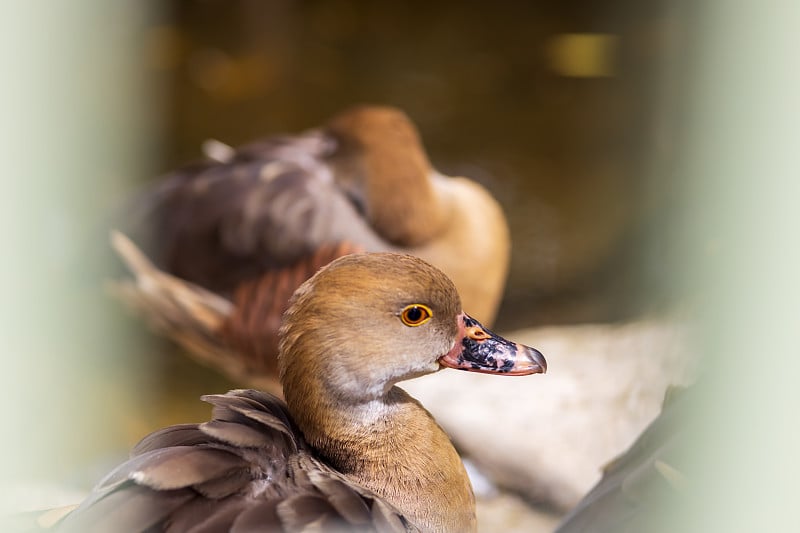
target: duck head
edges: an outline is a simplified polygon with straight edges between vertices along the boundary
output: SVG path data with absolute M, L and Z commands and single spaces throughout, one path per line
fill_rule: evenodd
M 475 499 L 464 466 L 448 437 L 419 403 L 393 384 L 447 367 L 506 375 L 542 373 L 546 367 L 543 356 L 536 350 L 510 342 L 490 333 L 462 311 L 460 299 L 453 283 L 441 271 L 415 256 L 390 253 L 352 254 L 329 263 L 296 291 L 285 315 L 281 335 L 279 365 L 286 403 L 304 437 L 320 458 L 352 480 L 384 497 L 423 531 L 475 531 Z
M 363 105 L 347 110 L 332 118 L 326 129 L 337 141 L 338 147 L 330 163 L 337 168 L 338 182 L 361 209 L 373 228 L 387 241 L 400 246 L 416 246 L 428 241 L 440 232 L 445 222 L 445 215 L 438 201 L 431 178 L 434 173 L 417 130 L 407 115 L 392 107 Z
M 439 270 L 415 256 L 390 253 L 349 255 L 332 262 L 300 287 L 291 300 L 281 332 L 280 369 L 287 401 L 297 394 L 321 393 L 348 402 L 365 402 L 385 396 L 394 383 L 447 368 L 507 375 L 522 375 L 546 372 L 546 361 L 538 350 L 508 341 L 484 328 L 462 310 L 459 296 L 453 283 Z

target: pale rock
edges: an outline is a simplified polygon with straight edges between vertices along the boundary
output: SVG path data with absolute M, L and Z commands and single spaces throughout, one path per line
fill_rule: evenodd
M 463 372 L 445 371 L 401 384 L 404 388 L 423 403 L 451 436 L 461 452 L 477 464 L 483 472 L 501 486 L 520 493 L 528 500 L 563 509 L 571 508 L 599 479 L 603 465 L 628 448 L 640 433 L 659 412 L 665 391 L 670 384 L 685 384 L 690 381 L 694 366 L 686 348 L 686 335 L 681 327 L 666 321 L 642 321 L 621 325 L 584 325 L 521 330 L 504 335 L 508 339 L 535 347 L 544 353 L 548 362 L 548 374 L 528 377 L 501 377 Z

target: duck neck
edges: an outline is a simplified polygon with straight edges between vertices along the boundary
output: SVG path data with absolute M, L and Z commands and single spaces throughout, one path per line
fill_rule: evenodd
M 381 397 L 356 404 L 345 404 L 321 395 L 294 394 L 289 386 L 285 392 L 289 407 L 308 442 L 326 462 L 361 485 L 371 490 L 392 504 L 422 530 L 441 531 L 474 531 L 476 526 L 474 495 L 460 458 L 446 435 L 427 410 L 400 388 L 392 387 Z
M 378 232 L 394 244 L 407 247 L 417 246 L 432 240 L 440 231 L 446 221 L 437 192 L 431 181 L 429 164 L 422 154 L 393 161 L 388 156 L 378 157 L 382 154 L 371 154 L 365 161 L 367 216 Z

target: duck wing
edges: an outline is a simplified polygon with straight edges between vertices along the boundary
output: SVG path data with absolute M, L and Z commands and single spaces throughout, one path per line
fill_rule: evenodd
M 300 135 L 271 138 L 235 149 L 217 150 L 216 158 L 185 167 L 169 175 L 143 199 L 150 236 L 155 244 L 157 261 L 170 273 L 216 292 L 229 293 L 241 282 L 258 276 L 271 269 L 288 267 L 313 254 L 323 245 L 347 241 L 355 243 L 369 250 L 382 250 L 388 247 L 365 220 L 358 195 L 340 185 L 328 161 L 337 149 L 337 140 L 320 129 Z
M 400 532 L 416 530 L 399 512 L 366 489 L 357 485 L 316 459 L 291 418 L 284 403 L 270 394 L 252 390 L 234 390 L 226 394 L 205 396 L 204 400 L 213 405 L 212 420 L 206 423 L 171 426 L 147 436 L 134 448 L 131 458 L 107 476 L 81 505 L 56 524 L 56 531 L 233 531 L 377 531 Z

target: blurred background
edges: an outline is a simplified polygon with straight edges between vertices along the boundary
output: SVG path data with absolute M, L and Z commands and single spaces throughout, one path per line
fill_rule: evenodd
M 162 86 L 163 124 L 156 144 L 158 171 L 198 158 L 200 142 L 210 137 L 235 145 L 269 133 L 301 131 L 319 124 L 338 111 L 359 102 L 392 104 L 405 110 L 418 125 L 435 166 L 447 174 L 469 176 L 485 184 L 507 209 L 514 241 L 514 257 L 501 323 L 560 323 L 617 320 L 642 309 L 634 296 L 663 273 L 644 270 L 641 242 L 647 225 L 662 216 L 676 185 L 652 182 L 648 166 L 655 152 L 669 162 L 674 145 L 669 114 L 656 103 L 660 90 L 679 90 L 675 63 L 686 44 L 686 22 L 680 3 L 623 1 L 600 5 L 584 1 L 509 3 L 488 8 L 482 2 L 447 3 L 412 2 L 372 4 L 345 0 L 309 2 L 170 2 L 158 23 L 146 29 L 143 38 L 145 68 Z
M 3 74 L 0 144 L 5 160 L 3 200 L 3 404 L 6 417 L 2 466 L 6 484 L 49 483 L 81 490 L 91 485 L 147 432 L 169 423 L 205 419 L 210 409 L 198 401 L 199 394 L 226 390 L 234 385 L 180 355 L 174 347 L 153 337 L 104 292 L 104 281 L 121 273 L 108 248 L 107 233 L 132 196 L 167 171 L 201 157 L 200 144 L 210 137 L 234 146 L 273 133 L 291 133 L 314 127 L 345 107 L 361 102 L 391 104 L 404 109 L 418 125 L 434 166 L 446 174 L 468 176 L 484 184 L 506 209 L 514 241 L 511 272 L 496 329 L 503 331 L 526 327 L 618 322 L 679 312 L 696 321 L 704 351 L 738 357 L 731 340 L 750 328 L 757 339 L 759 322 L 779 300 L 782 319 L 797 318 L 793 266 L 797 266 L 797 214 L 789 201 L 798 192 L 798 152 L 785 143 L 797 139 L 797 68 L 785 68 L 797 44 L 787 31 L 798 10 L 791 2 L 773 2 L 732 12 L 722 2 L 649 1 L 421 2 L 368 3 L 344 0 L 225 0 L 109 2 L 74 0 L 69 6 L 39 1 L 0 3 L 0 40 Z M 748 361 L 724 361 L 734 369 L 751 369 L 755 359 L 770 360 L 758 347 L 768 346 L 776 356 L 791 345 L 777 319 L 764 337 L 775 345 L 747 341 Z M 778 406 L 796 405 L 798 395 L 788 382 Z M 749 304 L 767 293 L 775 296 L 756 312 Z M 774 226 L 767 214 L 789 217 Z M 721 387 L 718 398 L 741 391 Z M 753 281 L 762 292 L 740 290 Z M 761 268 L 782 265 L 773 274 Z

